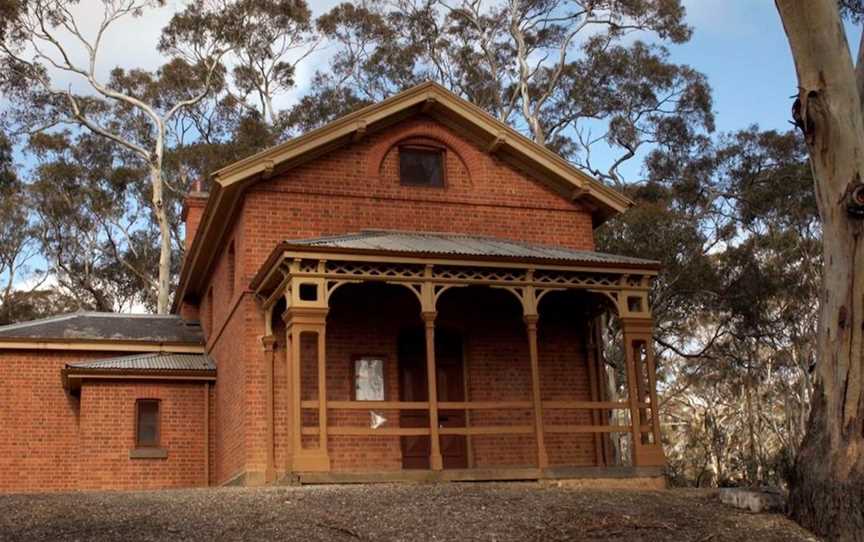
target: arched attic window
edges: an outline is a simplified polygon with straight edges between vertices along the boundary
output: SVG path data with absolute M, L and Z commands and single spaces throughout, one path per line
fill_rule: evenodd
M 404 186 L 427 187 L 445 187 L 445 181 L 446 147 L 439 145 L 432 144 L 425 142 L 407 142 L 397 145 L 398 151 L 400 184 Z

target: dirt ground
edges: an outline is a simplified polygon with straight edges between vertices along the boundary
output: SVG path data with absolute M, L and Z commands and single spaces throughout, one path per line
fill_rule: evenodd
M 454 483 L 434 485 L 388 485 L 202 489 L 143 492 L 111 492 L 19 495 L 0 495 L 0 541 L 65 540 L 115 540 L 127 542 L 141 540 L 333 540 L 424 540 L 540 541 L 571 540 L 692 541 L 707 542 L 755 540 L 761 542 L 818 540 L 781 515 L 754 514 L 723 506 L 711 492 L 692 490 L 643 491 L 570 489 L 530 483 Z

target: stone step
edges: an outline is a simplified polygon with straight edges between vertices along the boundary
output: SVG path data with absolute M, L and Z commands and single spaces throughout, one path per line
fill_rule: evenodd
M 768 512 L 785 512 L 786 508 L 786 500 L 784 495 L 779 492 L 771 491 L 766 491 L 738 488 L 721 488 L 719 492 L 720 501 L 725 504 L 733 506 L 740 509 L 745 509 L 755 513 Z

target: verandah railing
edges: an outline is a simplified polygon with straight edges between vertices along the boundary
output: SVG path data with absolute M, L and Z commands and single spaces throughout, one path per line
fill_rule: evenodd
M 335 436 L 428 436 L 432 433 L 428 427 L 381 427 L 328 425 L 327 434 Z M 388 401 L 327 401 L 327 410 L 336 410 L 375 411 L 382 410 L 429 410 L 430 406 L 429 402 Z M 467 423 L 465 427 L 440 427 L 437 432 L 441 435 L 463 435 L 467 436 L 488 435 L 535 434 L 534 424 L 516 425 L 472 426 Z M 545 413 L 554 410 L 588 410 L 592 411 L 631 410 L 630 401 L 579 401 L 551 400 L 540 402 Z M 524 401 L 479 401 L 453 402 L 443 401 L 437 403 L 439 410 L 532 410 L 533 401 Z M 624 425 L 592 424 L 544 424 L 543 429 L 544 433 L 570 433 L 574 434 L 615 433 L 634 433 L 633 423 L 637 422 L 631 419 L 631 424 Z M 300 402 L 303 410 L 319 410 L 319 400 L 305 400 Z M 321 429 L 317 425 L 301 427 L 301 435 L 318 435 Z M 651 424 L 638 427 L 640 433 L 651 433 Z M 650 403 L 645 402 L 639 406 L 647 409 L 651 408 Z

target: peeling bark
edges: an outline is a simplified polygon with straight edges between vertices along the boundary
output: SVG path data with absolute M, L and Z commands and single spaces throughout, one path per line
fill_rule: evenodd
M 862 336 L 864 332 L 864 256 L 861 218 L 850 217 L 846 207 L 851 187 L 859 184 L 864 166 L 864 121 L 858 82 L 861 78 L 854 67 L 835 0 L 776 0 L 795 62 L 799 85 L 799 93 L 793 111 L 793 117 L 805 136 L 816 181 L 815 191 L 823 226 L 823 249 L 824 263 L 817 347 L 818 357 L 812 408 L 806 435 L 797 458 L 791 482 L 790 509 L 792 516 L 804 526 L 832 540 L 864 540 L 864 404 Z

